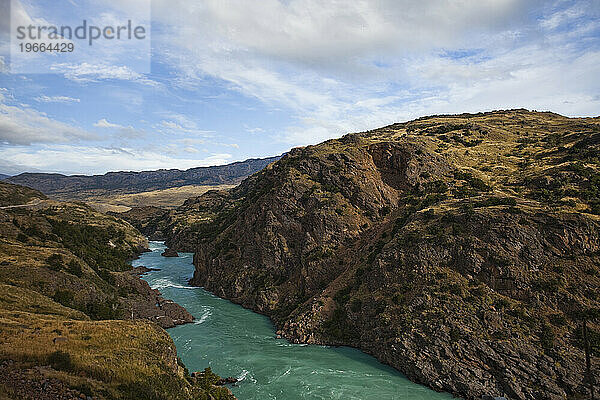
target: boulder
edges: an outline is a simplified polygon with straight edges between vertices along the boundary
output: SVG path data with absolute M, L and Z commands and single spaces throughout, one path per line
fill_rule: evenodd
M 238 380 L 237 378 L 230 377 L 226 377 L 228 378 L 222 378 L 217 381 L 216 386 L 222 386 L 228 384 L 233 384 L 239 381 Z
M 167 248 L 161 255 L 165 257 L 178 257 L 178 253 L 174 250 L 170 248 Z

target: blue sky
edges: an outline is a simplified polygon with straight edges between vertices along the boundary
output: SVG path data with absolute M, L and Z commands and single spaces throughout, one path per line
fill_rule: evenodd
M 596 116 L 600 114 L 600 1 L 518 1 L 514 0 L 442 1 L 373 0 L 369 1 L 264 0 L 260 2 L 245 0 L 152 0 L 132 0 L 119 2 L 59 0 L 53 1 L 14 0 L 23 20 L 73 24 L 86 14 L 92 19 L 122 20 L 141 11 L 151 11 L 151 49 L 147 53 L 148 68 L 132 59 L 144 60 L 144 52 L 125 52 L 115 47 L 93 47 L 86 58 L 62 60 L 51 74 L 20 74 L 11 69 L 9 20 L 0 21 L 0 173 L 16 174 L 25 171 L 100 174 L 112 170 L 141 170 L 216 165 L 254 157 L 277 155 L 296 147 L 429 114 L 471 112 L 520 107 L 558 112 L 570 116 Z M 2 15 L 8 15 L 7 0 L 1 0 Z M 48 66 L 43 61 L 28 66 Z

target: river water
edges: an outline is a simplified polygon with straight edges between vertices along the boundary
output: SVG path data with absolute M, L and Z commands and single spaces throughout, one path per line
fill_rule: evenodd
M 166 248 L 160 242 L 150 242 L 152 252 L 144 253 L 133 265 L 161 269 L 149 273 L 143 277 L 154 288 L 159 289 L 165 298 L 171 299 L 186 308 L 196 319 L 194 323 L 176 327 L 168 330 L 176 345 L 179 355 L 190 371 L 198 371 L 210 366 L 214 372 L 224 377 L 231 376 L 239 378 L 240 382 L 230 387 L 239 400 L 354 399 L 378 399 L 427 400 L 452 399 L 449 394 L 437 393 L 423 386 L 411 382 L 394 369 L 380 363 L 374 358 L 355 349 L 308 345 L 289 344 L 286 340 L 276 338 L 274 326 L 266 317 L 219 298 L 200 288 L 192 287 L 187 284 L 193 273 L 192 253 L 183 253 L 177 258 L 166 258 L 159 255 Z

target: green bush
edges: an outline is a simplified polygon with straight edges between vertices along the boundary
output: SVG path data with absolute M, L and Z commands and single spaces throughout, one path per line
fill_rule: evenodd
M 81 277 L 83 273 L 82 272 L 82 268 L 80 263 L 75 260 L 71 260 L 68 265 L 68 272 L 78 277 Z
M 119 302 L 115 299 L 109 299 L 104 301 L 100 300 L 88 303 L 85 308 L 84 312 L 94 320 L 100 320 L 117 319 L 121 317 L 122 311 L 119 307 Z
M 48 362 L 54 369 L 62 371 L 72 371 L 74 368 L 71 358 L 70 354 L 59 350 L 50 354 L 48 358 Z
M 140 399 L 155 400 L 162 400 L 163 398 L 156 393 L 154 389 L 152 384 L 144 382 L 131 382 L 126 384 L 122 384 L 117 387 L 122 396 L 121 398 L 125 400 L 136 400 Z
M 46 263 L 49 268 L 55 271 L 60 271 L 63 267 L 63 260 L 62 255 L 58 254 L 53 254 L 46 259 Z
M 125 232 L 117 230 L 113 227 L 103 228 L 95 226 L 74 224 L 64 221 L 51 221 L 53 228 L 53 233 L 62 238 L 62 244 L 83 260 L 94 269 L 104 268 L 111 271 L 126 271 L 132 269 L 126 260 L 134 255 L 119 247 L 113 247 L 109 245 L 110 240 L 114 243 L 122 243 L 125 238 Z
M 549 323 L 545 322 L 541 324 L 540 333 L 539 337 L 542 348 L 546 350 L 550 350 L 554 347 L 555 335 L 552 327 Z
M 490 191 L 492 188 L 488 185 L 481 179 L 474 176 L 469 172 L 458 171 L 454 173 L 455 179 L 459 180 L 463 180 L 467 182 L 470 187 L 475 190 L 482 191 Z
M 53 300 L 67 307 L 72 307 L 74 302 L 74 293 L 71 291 L 66 289 L 64 290 L 59 289 L 55 293 L 52 298 L 53 298 Z
M 352 335 L 356 332 L 350 327 L 350 322 L 348 319 L 346 311 L 342 308 L 336 308 L 333 313 L 330 319 L 326 321 L 323 325 L 324 330 L 325 334 L 335 340 L 344 341 L 348 341 L 352 339 Z
M 196 381 L 198 385 L 204 389 L 208 390 L 219 381 L 220 377 L 214 373 L 212 371 L 210 367 L 206 367 L 203 371 L 196 374 Z
M 353 312 L 359 312 L 362 308 L 362 301 L 359 299 L 354 299 L 351 303 L 351 307 L 350 307 Z
M 440 180 L 437 180 L 432 182 L 428 182 L 425 186 L 425 191 L 428 193 L 444 193 L 448 190 L 448 186 L 445 182 Z

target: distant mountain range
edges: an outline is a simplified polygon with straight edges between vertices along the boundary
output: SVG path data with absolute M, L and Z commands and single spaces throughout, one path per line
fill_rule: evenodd
M 68 176 L 60 174 L 40 173 L 24 173 L 8 178 L 7 182 L 26 186 L 40 191 L 48 195 L 56 197 L 69 197 L 74 194 L 111 192 L 112 193 L 134 193 L 178 187 L 189 185 L 213 185 L 236 184 L 248 176 L 262 169 L 271 163 L 278 160 L 280 156 L 267 158 L 251 159 L 220 166 L 204 167 L 199 167 L 186 170 L 172 169 L 164 169 L 152 171 L 132 172 L 110 172 L 103 175 L 76 175 Z
M 6 179 L 10 177 L 10 175 L 2 174 L 0 174 L 0 180 L 2 180 Z

